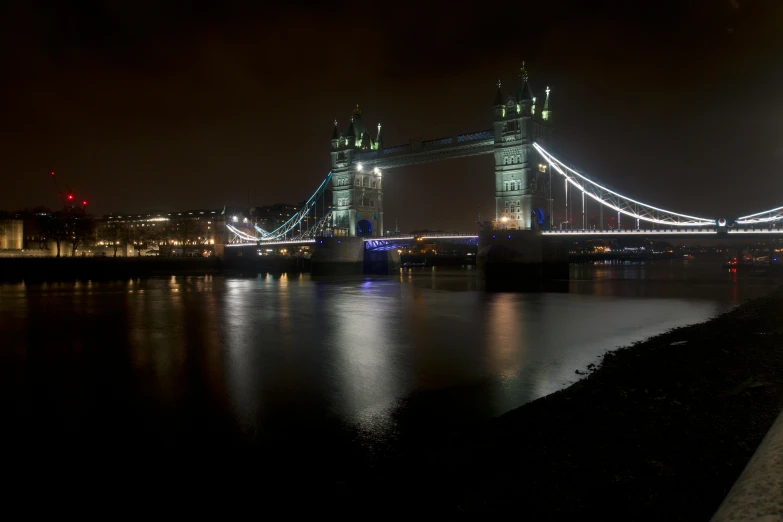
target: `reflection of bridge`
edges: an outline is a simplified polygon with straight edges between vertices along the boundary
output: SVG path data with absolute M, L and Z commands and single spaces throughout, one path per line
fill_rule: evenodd
M 317 236 L 362 236 L 372 238 L 376 251 L 403 238 L 383 238 L 383 174 L 386 170 L 404 166 L 469 156 L 493 154 L 496 213 L 490 228 L 496 230 L 540 230 L 547 236 L 582 238 L 593 237 L 645 236 L 652 237 L 700 236 L 761 237 L 783 235 L 783 206 L 733 219 L 727 217 L 699 217 L 662 209 L 629 197 L 564 162 L 551 152 L 548 145 L 553 115 L 550 105 L 550 89 L 536 97 L 523 66 L 512 95 L 504 98 L 499 83 L 493 109 L 493 129 L 427 140 L 410 140 L 408 144 L 384 147 L 380 123 L 374 137 L 364 125 L 361 112 L 357 106 L 345 131 L 340 131 L 335 121 L 331 143 L 331 171 L 299 211 L 277 229 L 268 232 L 252 224 L 229 220 L 227 226 L 233 243 L 253 243 L 273 245 L 287 239 L 314 243 Z M 332 187 L 331 209 L 327 211 L 324 198 L 330 182 Z M 555 200 L 564 220 L 555 224 Z

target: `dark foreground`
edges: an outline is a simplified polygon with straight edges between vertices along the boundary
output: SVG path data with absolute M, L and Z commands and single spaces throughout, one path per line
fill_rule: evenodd
M 446 512 L 472 511 L 507 512 L 525 520 L 709 520 L 737 478 L 783 406 L 783 289 L 768 296 L 745 304 L 709 322 L 678 329 L 639 344 L 607 354 L 599 368 L 583 380 L 566 389 L 523 406 L 469 433 L 463 433 L 424 448 L 413 449 L 372 481 L 353 480 L 337 488 L 336 505 L 386 505 L 393 509 L 421 507 Z
M 577 384 L 471 430 L 444 434 L 442 402 L 418 402 L 414 430 L 400 429 L 400 442 L 385 449 L 372 436 L 355 445 L 355 432 L 330 420 L 330 401 L 304 400 L 302 381 L 313 378 L 312 368 L 324 359 L 292 365 L 297 352 L 328 342 L 330 329 L 326 324 L 308 345 L 301 322 L 281 325 L 291 341 L 270 360 L 235 359 L 245 366 L 260 365 L 266 372 L 221 365 L 220 350 L 253 346 L 252 341 L 221 327 L 221 306 L 194 298 L 202 294 L 187 290 L 205 282 L 183 280 L 161 293 L 140 285 L 108 287 L 95 298 L 87 286 L 78 292 L 32 291 L 24 303 L 7 307 L 0 318 L 7 325 L 19 320 L 33 327 L 6 328 L 0 384 L 0 443 L 8 500 L 59 507 L 50 495 L 64 492 L 81 505 L 92 500 L 121 497 L 116 506 L 174 504 L 178 510 L 200 509 L 203 503 L 273 513 L 361 514 L 373 518 L 388 513 L 504 512 L 526 520 L 709 520 L 783 405 L 783 290 L 743 306 L 711 322 L 674 331 L 609 355 L 599 370 Z M 230 315 L 251 322 L 273 307 L 307 319 L 307 308 L 293 308 L 270 293 L 263 299 L 239 304 L 250 313 Z M 236 431 L 236 413 L 229 404 L 242 404 L 244 390 L 248 396 L 280 399 L 247 407 L 242 422 L 250 431 Z M 439 367 L 460 356 L 440 335 L 430 335 L 415 351 L 439 344 L 445 351 Z M 347 338 L 353 362 L 369 342 L 362 336 Z M 471 399 L 488 400 L 471 387 L 459 403 L 469 411 Z M 363 392 L 384 386 L 384 375 L 379 373 Z M 273 387 L 274 371 L 294 374 Z M 407 328 L 396 326 L 388 335 L 404 337 Z M 140 334 L 140 316 L 152 326 Z M 391 425 L 405 427 L 405 415 Z M 160 306 L 168 299 L 177 306 Z

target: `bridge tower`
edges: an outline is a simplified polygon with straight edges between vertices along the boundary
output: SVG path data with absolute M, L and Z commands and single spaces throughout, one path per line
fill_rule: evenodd
M 536 230 L 549 228 L 550 218 L 550 177 L 533 145 L 534 141 L 546 142 L 551 132 L 551 121 L 552 113 L 549 103 L 549 88 L 543 104 L 533 94 L 523 62 L 515 92 L 504 100 L 499 81 L 494 106 L 494 140 L 496 218 L 493 226 L 498 229 Z
M 335 120 L 331 143 L 331 159 L 333 194 L 332 222 L 335 235 L 374 237 L 383 236 L 382 172 L 376 168 L 366 168 L 355 156 L 360 153 L 377 150 L 382 145 L 380 123 L 374 140 L 362 121 L 362 115 L 358 104 L 352 114 L 346 133 L 341 133 Z

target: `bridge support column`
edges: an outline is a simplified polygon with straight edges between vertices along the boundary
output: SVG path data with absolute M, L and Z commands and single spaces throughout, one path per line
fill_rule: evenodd
M 367 250 L 363 238 L 355 237 L 320 237 L 316 239 L 314 250 L 310 262 L 311 274 L 315 276 L 332 276 L 374 274 L 387 275 L 398 273 L 400 266 L 400 257 L 395 247 L 388 250 Z
M 567 282 L 569 275 L 568 250 L 567 243 L 551 238 L 545 237 L 538 231 L 502 230 L 480 232 L 479 239 L 477 261 L 478 276 L 485 282 L 485 287 L 489 290 L 539 289 L 542 285 L 556 281 Z
M 383 275 L 393 275 L 399 273 L 400 265 L 400 256 L 396 249 L 384 251 L 372 251 L 366 250 L 364 257 L 364 274 Z
M 362 275 L 364 267 L 364 253 L 365 247 L 363 239 L 359 237 L 338 236 L 334 237 L 317 237 L 314 249 L 310 262 L 311 274 L 315 276 L 350 275 Z

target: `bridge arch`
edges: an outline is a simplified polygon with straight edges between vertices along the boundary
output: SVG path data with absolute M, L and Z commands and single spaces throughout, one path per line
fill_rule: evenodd
M 366 219 L 362 219 L 357 222 L 356 235 L 360 237 L 373 237 L 373 228 L 372 223 Z

